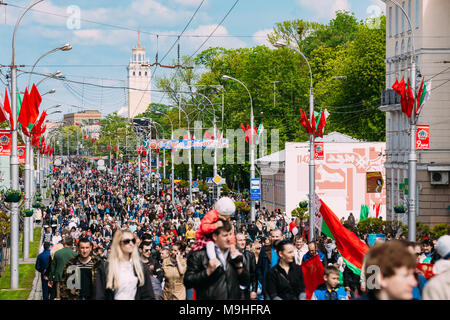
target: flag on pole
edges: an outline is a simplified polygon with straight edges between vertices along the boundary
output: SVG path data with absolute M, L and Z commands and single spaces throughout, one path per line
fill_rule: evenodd
M 262 134 L 264 130 L 264 127 L 262 123 L 261 123 L 258 128 L 256 140 L 256 144 L 259 144 L 259 140 L 261 139 Z
M 361 275 L 361 272 L 364 256 L 369 249 L 367 245 L 363 242 L 352 232 L 343 226 L 337 217 L 329 207 L 315 194 L 314 197 L 315 204 L 314 205 L 314 226 L 327 236 L 335 240 L 337 248 L 347 266 L 357 275 Z
M 406 99 L 407 113 L 406 113 L 409 118 L 411 118 L 413 109 L 415 105 L 415 99 L 414 94 L 410 85 L 410 81 L 408 80 L 406 91 Z
M 360 213 L 360 221 L 362 221 L 368 218 L 369 216 L 369 207 L 366 205 L 362 204 L 361 206 Z
M 418 93 L 416 99 L 417 100 L 416 113 L 419 114 L 419 112 L 424 104 L 430 99 L 431 93 L 431 80 L 429 81 L 425 81 L 422 77 L 422 82 Z
M 15 118 L 13 120 L 12 113 L 10 105 L 8 93 L 6 87 L 5 89 L 5 95 L 3 107 L 5 111 L 9 114 L 9 119 L 11 130 L 13 127 Z
M 302 267 L 303 276 L 305 287 L 306 296 L 306 300 L 310 300 L 313 294 L 316 289 L 320 284 L 324 283 L 324 268 L 322 263 L 319 257 L 319 255 L 315 255 L 315 256 L 307 261 L 302 263 L 301 267 Z

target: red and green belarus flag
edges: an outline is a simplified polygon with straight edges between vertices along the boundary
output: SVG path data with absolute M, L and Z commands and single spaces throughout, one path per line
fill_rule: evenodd
M 335 240 L 337 248 L 344 260 L 347 266 L 357 275 L 361 275 L 361 271 L 364 257 L 369 248 L 366 244 L 361 241 L 356 235 L 341 224 L 338 218 L 328 206 L 315 194 L 314 215 L 314 226 L 327 236 Z

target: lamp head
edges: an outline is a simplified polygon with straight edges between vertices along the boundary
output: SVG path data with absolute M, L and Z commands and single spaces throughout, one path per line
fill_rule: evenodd
M 279 40 L 280 41 L 277 41 L 274 45 L 274 47 L 279 48 L 287 47 L 287 44 Z
M 67 43 L 68 44 L 66 44 L 63 46 L 61 48 L 62 51 L 68 51 L 72 49 L 72 46 L 71 45 Z
M 50 94 L 54 94 L 56 91 L 56 89 L 52 89 L 47 93 Z
M 233 79 L 229 76 L 225 75 L 223 75 L 221 79 L 224 80 L 231 80 Z

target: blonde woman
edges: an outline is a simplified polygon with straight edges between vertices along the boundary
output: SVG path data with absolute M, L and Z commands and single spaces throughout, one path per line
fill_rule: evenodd
M 109 253 L 107 262 L 98 269 L 95 279 L 96 291 L 96 300 L 151 300 L 155 299 L 151 282 L 151 276 L 149 270 L 143 266 L 140 259 L 135 236 L 128 230 L 119 230 L 115 232 Z

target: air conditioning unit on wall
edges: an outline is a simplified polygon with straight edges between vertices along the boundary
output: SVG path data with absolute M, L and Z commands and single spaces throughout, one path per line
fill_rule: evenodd
M 447 171 L 430 171 L 430 181 L 431 185 L 448 185 L 449 183 L 449 172 Z

